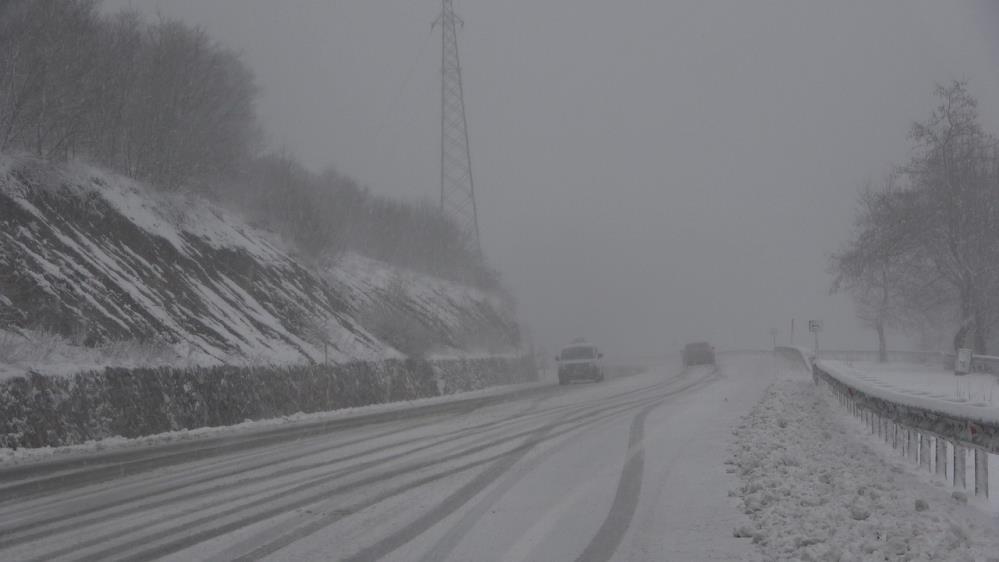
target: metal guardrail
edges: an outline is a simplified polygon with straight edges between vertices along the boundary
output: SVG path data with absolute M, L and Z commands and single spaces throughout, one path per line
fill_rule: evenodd
M 987 498 L 989 494 L 988 453 L 999 454 L 999 424 L 922 407 L 873 395 L 849 384 L 798 348 L 776 348 L 777 352 L 798 358 L 807 365 L 816 383 L 830 390 L 842 407 L 867 426 L 870 431 L 920 467 L 946 480 L 949 466 L 953 487 L 963 490 L 967 488 L 967 463 L 969 452 L 973 455 L 974 495 Z M 948 455 L 948 443 L 951 451 Z
M 999 374 L 999 357 L 995 356 L 979 355 L 972 355 L 971 368 L 972 372 L 980 373 Z M 954 355 L 949 355 L 953 363 Z

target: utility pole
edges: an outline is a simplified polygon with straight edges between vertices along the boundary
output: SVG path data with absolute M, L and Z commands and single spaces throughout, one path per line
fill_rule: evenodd
M 441 126 L 440 203 L 442 211 L 454 219 L 461 229 L 466 242 L 471 250 L 481 253 L 469 140 L 457 39 L 457 24 L 465 24 L 454 12 L 453 0 L 442 0 L 442 12 L 434 25 L 440 24 L 442 32 L 441 71 Z

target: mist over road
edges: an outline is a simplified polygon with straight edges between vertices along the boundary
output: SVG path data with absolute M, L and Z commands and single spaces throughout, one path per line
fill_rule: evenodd
M 722 354 L 719 368 L 666 366 L 601 383 L 532 389 L 507 396 L 462 400 L 390 414 L 304 425 L 140 451 L 121 452 L 0 471 L 0 558 L 24 560 L 203 560 L 596 560 L 729 559 L 753 555 L 749 541 L 732 538 L 732 530 L 741 520 L 728 491 L 736 483 L 723 464 L 734 423 L 759 400 L 773 374 L 773 358 L 766 353 Z

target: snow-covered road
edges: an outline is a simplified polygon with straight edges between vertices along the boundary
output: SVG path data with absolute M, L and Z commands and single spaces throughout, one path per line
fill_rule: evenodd
M 774 358 L 769 354 L 722 354 L 719 369 L 665 367 L 603 383 L 529 389 L 506 396 L 428 406 L 408 413 L 288 427 L 255 435 L 83 457 L 0 469 L 0 559 L 21 560 L 208 560 L 715 560 L 752 559 L 756 552 L 749 540 L 733 538 L 732 529 L 748 522 L 728 493 L 739 484 L 724 464 L 733 426 L 761 399 L 774 374 Z

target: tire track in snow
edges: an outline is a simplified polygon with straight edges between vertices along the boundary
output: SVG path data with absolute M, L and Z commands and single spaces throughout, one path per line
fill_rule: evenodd
M 570 412 L 564 415 L 557 421 L 532 431 L 519 433 L 514 438 L 528 436 L 525 442 L 513 450 L 494 457 L 496 462 L 469 484 L 452 494 L 429 514 L 425 514 L 400 531 L 348 559 L 349 560 L 369 560 L 381 557 L 416 537 L 465 503 L 479 491 L 494 480 L 534 447 L 543 442 L 586 427 L 618 414 L 631 408 L 631 402 L 624 405 L 606 407 L 567 420 L 563 418 L 575 412 Z M 337 513 L 299 528 L 237 559 L 239 560 L 258 560 L 343 519 L 344 514 Z M 561 425 L 572 424 L 580 419 L 596 415 L 595 419 L 576 424 L 548 436 L 548 432 Z M 637 401 L 647 401 L 648 397 Z M 615 410 L 609 413 L 603 413 L 608 410 Z
M 476 447 L 464 448 L 458 453 L 409 465 L 354 482 L 315 493 L 315 489 L 336 479 L 341 476 L 323 477 L 242 505 L 196 519 L 150 535 L 146 535 L 83 557 L 82 560 L 101 560 L 109 558 L 144 560 L 160 557 L 293 510 L 304 507 L 365 486 L 381 483 L 426 468 L 457 460 L 510 442 L 529 435 L 532 431 L 523 431 L 512 435 L 499 438 Z M 613 405 L 580 414 L 566 420 L 564 424 L 575 423 L 587 418 L 598 416 L 608 410 L 620 410 L 629 408 L 632 402 L 641 402 L 649 399 L 638 398 L 623 405 Z M 114 537 L 109 535 L 91 540 L 84 545 L 80 544 L 37 558 L 43 560 L 78 552 L 84 548 L 98 545 Z M 217 525 L 218 519 L 234 516 L 247 511 L 252 513 L 228 524 Z M 122 554 L 165 540 L 169 542 L 126 556 Z M 125 532 L 118 530 L 114 536 L 126 535 L 130 532 L 140 532 L 148 525 L 139 525 Z M 289 501 L 287 496 L 309 492 L 305 498 Z M 190 530 L 212 525 L 216 525 L 195 534 L 187 534 Z M 338 514 L 328 525 L 350 513 Z M 407 491 L 412 488 L 404 486 L 393 495 Z M 392 496 L 380 496 L 377 503 Z M 178 539 L 170 541 L 170 537 L 180 535 Z M 472 465 L 477 466 L 482 463 L 477 461 Z M 445 475 L 451 475 L 454 471 L 448 471 Z M 500 458 L 507 452 L 495 457 Z
M 30 543 L 32 538 L 45 540 L 37 545 L 42 549 L 29 553 L 41 552 L 45 549 L 67 545 L 74 535 L 90 538 L 85 544 L 77 543 L 71 548 L 64 548 L 56 553 L 50 553 L 38 558 L 44 560 L 56 554 L 63 556 L 78 557 L 97 545 L 111 547 L 113 543 L 132 539 L 172 520 L 181 521 L 204 512 L 214 511 L 243 502 L 240 506 L 226 513 L 239 512 L 246 507 L 246 500 L 263 495 L 268 491 L 276 492 L 262 498 L 263 503 L 253 503 L 257 509 L 262 505 L 269 507 L 283 503 L 289 494 L 300 493 L 325 492 L 330 484 L 349 475 L 375 468 L 380 464 L 424 451 L 429 452 L 443 444 L 454 442 L 455 436 L 475 439 L 475 434 L 485 436 L 479 439 L 484 446 L 476 446 L 474 451 L 465 450 L 442 459 L 438 454 L 434 462 L 409 465 L 402 473 L 410 472 L 459 459 L 464 455 L 509 443 L 511 437 L 498 438 L 486 435 L 491 432 L 516 430 L 515 426 L 539 420 L 556 412 L 596 414 L 604 410 L 590 411 L 595 406 L 607 406 L 609 401 L 622 407 L 640 400 L 651 391 L 676 382 L 677 377 L 671 377 L 666 380 L 638 388 L 599 397 L 586 397 L 572 404 L 558 405 L 538 413 L 534 411 L 543 402 L 554 397 L 565 397 L 574 390 L 552 387 L 525 393 L 532 404 L 520 409 L 512 415 L 450 432 L 451 437 L 441 438 L 441 434 L 420 437 L 416 440 L 408 439 L 403 443 L 390 443 L 336 458 L 310 464 L 306 469 L 337 463 L 347 462 L 365 456 L 398 449 L 421 441 L 423 445 L 371 461 L 349 466 L 329 474 L 309 475 L 295 481 L 284 481 L 263 490 L 256 488 L 235 498 L 220 502 L 217 494 L 224 490 L 237 491 L 273 477 L 287 476 L 287 471 L 263 475 L 226 483 L 205 490 L 187 491 L 180 496 L 162 497 L 157 502 L 156 507 L 169 508 L 177 503 L 179 513 L 141 524 L 136 524 L 143 514 L 157 515 L 151 512 L 153 504 L 148 503 L 150 495 L 140 493 L 141 481 L 137 482 L 132 477 L 128 487 L 136 489 L 134 497 L 114 498 L 115 506 L 103 507 L 96 502 L 87 506 L 86 510 L 79 509 L 79 502 L 75 508 L 77 512 L 70 515 L 70 520 L 62 516 L 68 506 L 64 502 L 66 494 L 47 494 L 53 504 L 50 508 L 57 517 L 47 523 L 44 518 L 35 518 L 30 529 L 22 527 L 24 531 L 31 531 L 33 538 L 15 537 L 0 528 L 0 540 L 14 538 L 16 544 Z M 228 452 L 216 463 L 179 474 L 186 477 L 197 472 L 207 473 L 221 469 L 220 474 L 211 474 L 199 482 L 221 481 L 252 470 L 267 467 L 277 467 L 290 460 L 286 457 L 271 460 L 249 467 L 236 460 L 241 455 Z M 312 450 L 295 456 L 295 458 L 303 458 L 344 447 L 349 444 L 371 438 L 370 436 L 318 448 L 310 446 Z M 398 473 L 382 473 L 361 482 L 370 485 L 402 476 Z M 217 513 L 199 520 L 204 527 L 222 522 L 216 519 L 226 515 Z M 89 502 L 91 496 L 99 502 L 107 490 L 91 490 L 86 492 L 85 502 Z M 117 528 L 112 534 L 109 530 L 115 518 L 132 525 L 127 528 Z M 105 527 L 99 532 L 104 536 L 96 536 L 80 530 L 97 525 Z M 202 497 L 206 499 L 204 506 L 183 505 L 184 501 Z M 140 546 L 150 546 L 150 539 L 156 541 L 154 536 L 129 541 Z M 257 447 L 261 454 L 273 454 L 273 445 L 261 445 Z M 38 525 L 50 524 L 54 522 L 62 522 L 57 529 L 49 528 L 41 530 Z M 332 433 L 338 429 L 337 424 L 330 424 L 322 430 Z M 107 510 L 123 506 L 129 506 L 125 511 L 119 510 L 111 513 Z M 162 475 L 151 475 L 148 479 L 154 484 Z M 296 507 L 284 505 L 281 513 L 286 513 Z M 174 525 L 166 535 L 183 529 Z M 303 504 L 316 501 L 314 493 Z M 435 419 L 425 423 L 439 422 L 441 416 L 435 415 Z M 302 446 L 300 441 L 283 448 Z M 254 452 L 242 458 L 252 458 L 259 453 Z M 589 387 L 579 387 L 578 392 L 585 392 Z M 175 480 L 160 488 L 168 488 L 170 484 L 176 485 Z M 391 429 L 378 435 L 397 432 Z M 72 492 L 72 495 L 84 495 L 84 492 Z M 349 485 L 339 491 L 350 491 Z M 149 449 L 135 453 L 150 453 Z M 433 442 L 426 441 L 435 437 L 439 438 Z M 164 496 L 174 490 L 163 491 Z M 638 400 L 627 400 L 637 396 Z M 129 521 L 131 515 L 138 515 Z M 375 420 L 370 426 L 380 422 Z M 180 526 L 188 528 L 184 522 Z M 194 484 L 188 481 L 187 487 Z M 534 397 L 529 394 L 541 394 Z M 197 458 L 196 462 L 205 462 Z M 319 433 L 318 438 L 325 437 Z M 5 543 L 7 547 L 13 543 Z M 406 419 L 397 421 L 412 421 Z M 322 426 L 326 424 L 311 424 Z M 60 536 L 59 532 L 66 533 Z
M 655 408 L 663 403 L 659 402 L 645 407 L 633 419 L 629 432 L 628 452 L 625 464 L 622 470 L 613 502 L 607 516 L 599 529 L 576 562 L 605 562 L 611 559 L 627 532 L 637 508 L 644 472 L 644 431 L 646 418 Z M 691 388 L 703 385 L 717 377 L 718 372 L 717 367 L 709 376 L 692 385 Z
M 211 494 L 247 486 L 273 478 L 273 472 L 250 477 L 204 489 L 198 489 L 177 495 L 169 495 L 176 492 L 178 487 L 190 488 L 285 464 L 370 440 L 399 433 L 397 429 L 391 429 L 381 433 L 307 451 L 296 455 L 275 457 L 273 451 L 261 451 L 249 456 L 266 456 L 267 460 L 261 463 L 247 465 L 242 457 L 228 458 L 194 472 L 201 473 L 222 470 L 218 473 L 185 481 L 169 480 L 150 491 L 141 490 L 142 482 L 133 482 L 128 486 L 140 489 L 132 495 L 97 505 L 92 501 L 81 500 L 81 505 L 66 509 L 66 497 L 57 497 L 52 502 L 62 504 L 59 515 L 33 518 L 20 516 L 17 526 L 0 529 L 0 549 L 27 542 L 86 525 L 88 521 L 78 521 L 81 517 L 90 519 L 97 524 L 107 517 L 124 517 L 132 514 L 170 506 L 177 503 Z M 397 442 L 336 459 L 304 464 L 284 469 L 280 473 L 284 476 L 298 473 L 388 449 L 398 447 Z M 286 448 L 299 448 L 301 443 L 289 443 Z M 169 496 L 151 503 L 147 500 L 161 496 Z M 23 531 L 30 531 L 27 535 L 16 536 Z M 233 471 L 228 465 L 236 465 Z
M 499 457 L 496 462 L 470 482 L 451 494 L 440 504 L 389 536 L 345 559 L 354 562 L 379 559 L 414 539 L 453 513 L 508 471 L 538 444 L 574 431 L 584 430 L 595 424 L 653 401 L 657 405 L 671 396 L 703 383 L 695 381 L 668 393 L 650 398 L 648 394 L 663 387 L 667 387 L 682 379 L 678 376 L 650 386 L 609 397 L 641 395 L 638 399 L 614 406 L 600 408 L 594 413 L 612 409 L 616 411 L 581 424 L 577 424 L 551 435 L 547 435 L 555 428 L 575 421 L 564 419 L 567 414 L 531 433 L 522 445 L 515 450 Z M 300 528 L 278 539 L 260 547 L 238 559 L 242 561 L 258 560 L 318 531 L 331 525 L 343 518 L 341 514 L 334 515 Z M 592 408 L 606 402 L 608 396 L 601 399 L 587 402 L 585 408 L 577 408 L 576 411 Z
M 561 417 L 562 421 L 551 422 L 545 427 L 528 432 L 521 432 L 511 438 L 528 436 L 527 440 L 513 451 L 503 453 L 496 458 L 496 465 L 504 464 L 510 460 L 509 456 L 517 453 L 518 459 L 539 443 L 588 426 L 631 409 L 635 402 L 645 402 L 650 399 L 646 396 L 649 391 L 675 382 L 676 378 L 671 378 L 657 384 L 632 391 L 626 391 L 599 401 L 586 402 L 584 407 L 577 403 L 568 405 L 570 409 Z M 336 513 L 300 527 L 242 556 L 238 560 L 258 560 L 337 522 L 347 516 L 342 513 Z M 377 551 L 386 550 L 381 554 L 375 554 L 376 546 L 370 547 L 366 553 L 355 555 L 356 560 L 365 560 L 380 557 L 422 533 L 426 529 L 418 530 L 430 523 L 431 527 L 448 514 L 431 517 L 423 516 L 403 530 L 380 542 Z M 471 496 L 459 502 L 459 496 L 463 497 L 475 487 L 483 481 L 491 482 L 504 471 L 490 467 L 487 476 L 479 475 L 472 484 L 461 489 L 444 502 L 446 510 L 452 511 L 465 503 Z M 540 430 L 549 431 L 555 427 L 572 423 L 597 415 L 596 419 L 574 425 L 549 436 L 536 436 L 533 443 L 530 436 Z M 636 394 L 642 394 L 639 398 L 620 404 L 606 405 L 593 411 L 588 411 L 607 400 L 618 396 L 629 397 Z M 580 413 L 585 413 L 569 420 L 564 420 L 565 416 Z M 609 410 L 615 410 L 607 414 L 598 415 Z M 514 464 L 517 459 L 513 459 L 510 465 Z M 550 417 L 551 411 L 545 413 Z M 388 549 L 390 543 L 395 545 Z
M 548 395 L 557 394 L 558 386 L 525 389 L 499 395 L 464 399 L 350 417 L 313 421 L 288 427 L 271 428 L 246 435 L 221 435 L 189 442 L 164 444 L 153 447 L 103 453 L 0 468 L 0 505 L 16 499 L 20 500 L 36 495 L 49 495 L 58 491 L 133 475 L 173 465 L 279 444 L 286 442 L 369 425 L 411 420 L 416 417 L 467 414 L 483 407 L 520 399 L 539 392 Z
M 206 495 L 255 484 L 273 478 L 273 474 L 268 473 L 216 486 L 206 490 L 197 490 L 148 503 L 150 498 L 171 494 L 177 491 L 178 481 L 170 481 L 151 491 L 143 489 L 133 495 L 98 505 L 84 499 L 81 506 L 67 510 L 66 496 L 55 497 L 51 503 L 60 505 L 58 515 L 32 518 L 28 515 L 17 517 L 18 525 L 0 529 L 0 550 L 67 531 L 103 522 L 108 517 L 122 517 L 171 505 Z M 238 475 L 261 470 L 346 447 L 362 442 L 398 434 L 398 427 L 384 432 L 309 450 L 295 455 L 273 458 L 273 451 L 252 452 L 247 457 L 264 456 L 271 457 L 266 462 L 248 465 L 240 458 L 225 457 L 219 463 L 200 468 L 195 473 L 211 472 L 220 466 L 237 465 L 239 469 L 179 483 L 184 488 L 231 478 Z M 437 435 L 408 440 L 404 444 L 412 444 L 433 440 L 430 444 L 395 455 L 364 464 L 352 472 L 423 450 L 476 432 L 482 433 L 516 420 L 552 396 L 546 394 L 535 398 L 526 409 L 501 419 L 446 433 L 443 437 Z M 345 456 L 297 466 L 282 470 L 282 476 L 303 472 L 324 466 L 348 461 L 399 447 L 400 443 L 396 442 L 372 448 Z M 440 420 L 429 420 L 407 428 L 412 429 L 436 423 Z M 283 448 L 296 448 L 302 445 L 293 441 Z M 43 512 L 44 504 L 26 511 Z M 264 489 L 266 490 L 287 487 L 288 483 Z M 130 487 L 141 488 L 141 483 L 131 482 Z M 133 506 L 122 510 L 113 510 L 129 505 Z
M 462 516 L 460 520 L 423 555 L 420 562 L 434 562 L 446 559 L 481 518 L 502 496 L 542 463 L 560 450 L 570 445 L 572 441 L 569 439 L 536 457 L 493 490 L 468 513 Z M 654 408 L 676 395 L 687 391 L 694 387 L 701 385 L 703 381 L 698 380 L 684 386 L 670 391 L 660 396 L 657 402 L 643 407 L 648 408 Z M 679 376 L 670 379 L 668 383 L 680 380 Z M 648 392 L 647 388 L 644 393 Z
M 390 536 L 346 559 L 351 562 L 376 560 L 422 533 L 428 528 L 463 504 L 535 447 L 555 424 L 536 430 L 522 445 L 490 461 L 485 470 L 477 475 L 469 482 L 448 496 L 441 504 Z M 241 561 L 258 560 L 281 549 L 328 526 L 342 517 L 334 517 L 322 520 L 301 528 L 246 555 L 237 559 Z
M 339 463 L 407 445 L 433 439 L 430 443 L 414 447 L 389 456 L 374 459 L 355 465 L 342 468 L 329 474 L 305 477 L 299 480 L 281 483 L 254 490 L 253 494 L 258 496 L 270 492 L 275 492 L 271 497 L 283 498 L 290 492 L 301 490 L 305 486 L 312 486 L 328 483 L 383 464 L 446 444 L 452 443 L 457 439 L 493 430 L 494 425 L 508 422 L 523 414 L 522 412 L 500 420 L 437 435 L 380 446 L 335 459 L 327 459 L 281 471 L 281 476 Z M 160 508 L 186 500 L 203 497 L 208 493 L 216 493 L 222 489 L 226 490 L 242 488 L 254 483 L 274 478 L 273 472 L 205 491 L 194 491 L 183 495 L 181 499 L 169 498 L 155 504 L 142 504 L 123 514 L 117 513 L 112 516 L 120 518 L 131 513 L 147 512 L 154 508 Z M 76 544 L 71 548 L 48 554 L 52 556 L 63 555 L 85 548 L 94 546 L 118 536 L 139 532 L 147 528 L 188 516 L 191 509 L 185 509 L 182 513 L 135 525 Z M 94 517 L 90 522 L 74 522 L 64 525 L 60 530 L 77 530 L 88 525 L 97 525 L 106 522 L 106 518 Z M 235 503 L 241 499 L 247 499 L 245 494 L 230 501 L 221 501 L 217 498 L 207 499 L 204 509 Z M 54 531 L 47 529 L 35 534 L 32 538 L 50 536 Z M 143 497 L 129 499 L 130 502 L 142 502 Z M 10 541 L 10 545 L 27 541 L 25 540 Z M 399 430 L 395 429 L 385 433 L 398 434 Z M 452 455 L 447 458 L 456 458 L 461 455 Z M 271 464 L 281 464 L 282 459 Z M 366 437 L 354 441 L 364 441 Z M 223 474 L 220 478 L 229 477 Z

